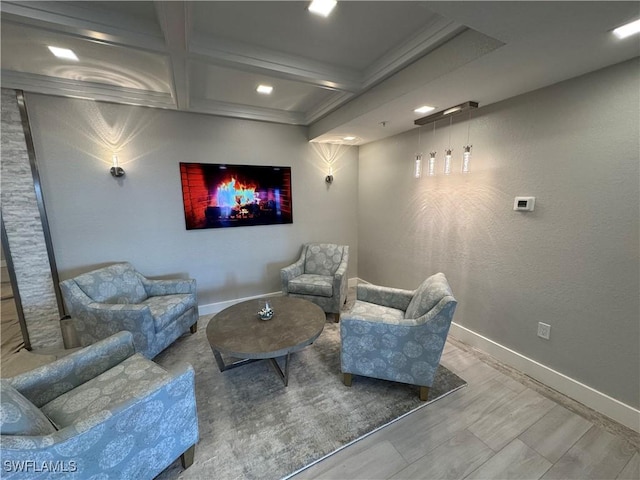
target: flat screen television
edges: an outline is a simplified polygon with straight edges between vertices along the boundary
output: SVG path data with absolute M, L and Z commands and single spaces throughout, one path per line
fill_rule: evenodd
M 291 167 L 221 164 L 187 163 L 180 162 L 180 167 L 186 228 L 190 230 L 195 229 L 218 228 L 278 224 L 288 224 L 293 222 L 292 211 Z

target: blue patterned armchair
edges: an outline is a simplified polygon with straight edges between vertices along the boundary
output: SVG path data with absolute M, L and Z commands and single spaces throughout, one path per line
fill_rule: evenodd
M 348 287 L 347 271 L 349 254 L 349 246 L 321 243 L 309 243 L 303 245 L 301 255 L 297 262 L 281 270 L 281 282 L 283 294 L 308 300 L 320 306 L 327 313 L 333 313 L 338 322 L 342 305 L 346 302 Z
M 344 313 L 341 323 L 341 366 L 344 384 L 351 387 L 353 374 L 410 384 L 419 386 L 420 400 L 427 400 L 429 388 L 433 382 L 457 303 L 444 274 L 437 273 L 426 280 L 414 291 L 365 284 L 357 286 L 357 299 L 352 309 Z
M 60 282 L 63 297 L 82 346 L 90 345 L 115 333 L 124 330 L 132 332 L 136 351 L 148 358 L 153 358 L 188 330 L 194 333 L 197 329 L 198 311 L 196 293 L 196 283 L 194 279 L 159 280 L 146 279 L 127 262 L 115 264 Z
M 170 372 L 135 352 L 131 332 L 122 332 L 32 371 L 0 381 L 1 400 L 0 433 L 1 475 L 3 479 L 75 478 L 82 479 L 152 479 L 180 457 L 184 468 L 192 465 L 198 431 L 193 369 L 189 364 L 177 365 Z

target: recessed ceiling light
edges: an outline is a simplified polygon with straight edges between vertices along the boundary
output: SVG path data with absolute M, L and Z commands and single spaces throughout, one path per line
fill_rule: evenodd
M 436 108 L 434 107 L 425 105 L 415 109 L 414 112 L 417 113 L 421 114 L 429 112 L 434 110 Z
M 356 137 L 354 136 L 347 136 L 343 137 L 343 140 L 348 141 L 352 141 L 356 139 Z
M 640 19 L 634 21 L 613 30 L 613 32 L 618 38 L 622 39 L 632 35 L 640 32 Z
M 271 94 L 273 90 L 273 87 L 268 85 L 262 85 L 262 84 L 258 86 L 256 90 L 258 93 L 265 94 Z
M 69 49 L 56 47 L 52 46 L 48 46 L 48 48 L 56 57 L 66 59 L 77 61 L 79 60 L 75 53 L 71 50 Z
M 308 9 L 310 12 L 326 17 L 330 14 L 334 7 L 336 6 L 337 2 L 336 0 L 313 0 L 309 6 Z

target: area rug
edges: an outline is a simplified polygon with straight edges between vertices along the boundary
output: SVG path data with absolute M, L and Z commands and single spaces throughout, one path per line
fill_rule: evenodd
M 267 360 L 254 363 L 220 373 L 217 367 L 206 337 L 206 320 L 201 319 L 197 334 L 184 336 L 154 360 L 168 368 L 180 361 L 192 363 L 196 373 L 196 394 L 200 433 L 200 440 L 196 448 L 194 464 L 185 471 L 177 460 L 156 479 L 227 479 L 270 480 L 285 478 L 350 443 L 416 409 L 420 408 L 465 385 L 465 381 L 440 365 L 427 403 L 418 401 L 417 387 L 356 376 L 351 388 L 343 386 L 340 368 L 340 344 L 339 325 L 329 321 L 316 343 L 291 356 L 289 384 L 287 388 Z

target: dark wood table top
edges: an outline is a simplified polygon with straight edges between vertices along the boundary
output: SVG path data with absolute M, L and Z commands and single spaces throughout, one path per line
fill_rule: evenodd
M 306 300 L 289 297 L 268 297 L 270 298 L 254 299 L 239 303 L 225 309 L 214 316 L 210 321 L 206 330 L 208 341 L 213 349 L 237 358 L 256 359 L 276 358 L 301 349 L 310 344 L 322 333 L 326 320 L 326 314 L 320 307 Z M 257 313 L 266 299 L 274 310 L 274 317 L 270 320 L 261 320 Z

